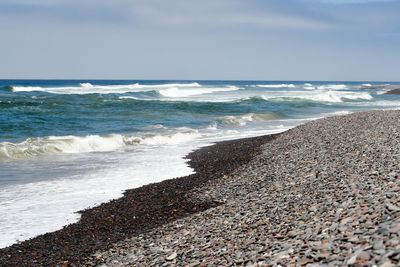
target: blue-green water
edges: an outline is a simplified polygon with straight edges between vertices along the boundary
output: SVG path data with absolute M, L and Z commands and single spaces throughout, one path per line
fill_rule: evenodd
M 371 88 L 363 82 L 351 82 L 279 81 L 273 82 L 251 81 L 112 81 L 94 80 L 90 81 L 34 80 L 0 80 L 0 215 L 0 246 L 6 246 L 16 241 L 54 230 L 79 218 L 73 212 L 119 196 L 122 190 L 190 173 L 182 157 L 192 150 L 215 141 L 279 132 L 316 118 L 370 109 L 390 109 L 400 107 L 400 96 L 385 95 L 383 88 Z M 371 85 L 381 85 L 387 82 L 376 82 Z

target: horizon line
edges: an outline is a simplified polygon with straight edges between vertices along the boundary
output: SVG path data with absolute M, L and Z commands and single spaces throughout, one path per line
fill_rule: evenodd
M 375 82 L 373 83 L 381 82 L 385 82 L 400 83 L 400 80 L 397 81 L 393 80 L 392 81 L 388 80 L 340 80 L 336 79 L 330 80 L 325 79 L 323 80 L 304 79 L 299 80 L 283 79 L 270 79 L 272 80 L 264 79 L 236 79 L 238 80 L 232 79 L 142 79 L 144 78 L 138 79 L 129 79 L 125 78 L 121 79 L 109 78 L 110 79 L 100 78 L 0 78 L 0 81 L 8 81 L 12 80 L 17 81 L 183 81 L 202 82 L 200 81 L 209 82 L 215 81 L 222 82 L 226 81 L 229 82 L 248 82 L 246 81 L 253 82 L 253 81 L 260 82 L 283 82 L 281 81 L 290 82 L 311 82 L 309 81 L 316 82 Z

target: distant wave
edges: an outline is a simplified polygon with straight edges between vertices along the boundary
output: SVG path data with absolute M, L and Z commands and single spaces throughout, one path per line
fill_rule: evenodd
M 234 86 L 229 86 L 227 87 L 206 88 L 200 88 L 202 89 L 197 88 L 191 89 L 185 89 L 173 87 L 165 89 L 159 90 L 160 95 L 167 97 L 173 98 L 177 98 L 193 96 L 199 95 L 208 94 L 216 92 L 221 92 L 234 91 L 239 90 L 239 88 Z
M 274 95 L 269 95 L 265 94 L 257 96 L 253 96 L 240 99 L 239 101 L 276 101 L 283 102 L 288 101 L 286 102 L 295 101 L 309 101 L 325 103 L 340 103 L 348 101 L 366 100 L 368 101 L 373 99 L 372 95 L 366 92 L 350 92 L 330 91 L 326 92 L 320 91 L 316 93 L 301 94 L 301 92 L 293 92 L 293 94 L 288 94 L 280 96 Z
M 162 97 L 160 98 L 156 95 L 142 97 L 132 96 L 120 96 L 119 99 L 131 99 L 139 101 L 172 101 L 195 102 L 230 103 L 252 102 L 269 101 L 289 102 L 296 101 L 310 101 L 324 103 L 337 103 L 357 101 L 368 101 L 373 100 L 373 96 L 367 92 L 335 91 L 312 90 L 308 91 L 282 91 L 273 94 L 263 93 L 244 96 L 243 92 L 231 94 L 227 97 L 223 96 L 220 98 L 206 97 L 207 93 L 223 91 L 228 91 L 239 90 L 237 89 L 232 89 L 216 88 L 207 92 L 208 89 L 200 89 L 199 91 L 192 89 L 165 89 L 165 91 L 151 91 L 158 94 Z M 199 96 L 204 95 L 204 98 Z
M 198 134 L 197 130 L 186 128 L 179 132 L 164 134 L 157 134 L 145 136 L 125 136 L 118 134 L 114 134 L 106 136 L 90 135 L 82 137 L 76 136 L 55 136 L 31 138 L 19 143 L 3 142 L 0 143 L 0 160 L 9 160 L 26 159 L 44 155 L 61 154 L 72 154 L 96 152 L 104 152 L 117 150 L 126 147 L 138 145 L 151 145 L 176 144 L 196 138 Z
M 295 88 L 295 85 L 293 84 L 259 84 L 261 85 L 256 85 L 256 87 L 265 88 Z
M 303 88 L 307 90 L 312 90 L 316 89 L 315 86 L 314 86 L 310 83 L 305 83 Z
M 372 87 L 372 84 L 368 83 L 360 85 L 363 87 Z
M 82 83 L 78 86 L 58 87 L 49 87 L 27 86 L 10 86 L 8 87 L 11 91 L 16 92 L 44 92 L 58 94 L 110 94 L 114 93 L 117 94 L 133 92 L 137 92 L 157 89 L 162 88 L 168 88 L 172 87 L 177 88 L 183 87 L 196 88 L 201 87 L 200 83 L 172 83 L 168 84 L 148 85 L 142 85 L 138 83 L 133 84 L 121 85 L 94 85 L 90 83 Z
M 322 85 L 317 87 L 317 89 L 322 90 L 342 90 L 349 89 L 347 85 L 343 84 L 331 84 L 329 85 Z
M 89 83 L 82 83 L 77 87 L 57 87 L 52 88 L 40 87 L 22 87 L 14 86 L 10 89 L 15 92 L 44 92 L 58 94 L 113 94 L 136 93 L 142 92 L 151 93 L 151 92 L 156 93 L 161 97 L 174 98 L 182 98 L 218 92 L 225 92 L 239 90 L 240 88 L 235 86 L 213 87 L 202 87 L 199 83 L 177 84 L 143 85 L 138 84 L 126 85 L 109 85 L 107 86 L 93 85 Z M 140 100 L 140 98 L 132 96 L 121 96 L 120 99 L 135 99 Z

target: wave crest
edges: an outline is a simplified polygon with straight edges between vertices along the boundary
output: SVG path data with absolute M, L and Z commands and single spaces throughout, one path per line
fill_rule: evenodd
M 295 85 L 293 84 L 259 84 L 261 85 L 256 85 L 256 87 L 265 88 L 295 88 Z
M 80 83 L 79 86 L 59 87 L 50 87 L 28 86 L 9 86 L 10 90 L 14 92 L 44 92 L 58 94 L 113 94 L 111 93 L 119 94 L 133 92 L 138 92 L 157 89 L 166 88 L 176 87 L 177 88 L 183 87 L 197 88 L 202 86 L 198 83 L 172 83 L 168 84 L 148 85 L 142 85 L 138 83 L 133 84 L 121 85 L 94 85 L 90 83 L 86 82 L 87 83 Z
M 363 92 L 359 93 L 347 92 L 337 92 L 330 91 L 326 92 L 320 92 L 316 94 L 307 94 L 303 95 L 299 94 L 295 96 L 272 96 L 262 95 L 262 99 L 269 101 L 277 100 L 280 101 L 288 101 L 305 100 L 317 102 L 339 103 L 347 101 L 367 100 L 371 100 L 374 98 L 369 93 Z
M 265 121 L 279 119 L 283 118 L 284 117 L 280 114 L 276 113 L 268 113 L 260 114 L 252 113 L 248 113 L 248 114 L 237 116 L 225 116 L 218 119 L 217 120 L 218 123 L 223 125 L 244 126 L 249 122 L 261 121 Z
M 161 96 L 173 98 L 186 97 L 194 96 L 198 95 L 209 94 L 217 92 L 223 92 L 234 91 L 239 90 L 239 88 L 234 86 L 230 86 L 226 87 L 206 88 L 189 88 L 185 89 L 173 87 L 161 90 L 158 91 Z
M 322 90 L 344 90 L 348 89 L 347 85 L 343 84 L 332 84 L 330 85 L 322 85 L 317 87 L 317 89 Z
M 182 129 L 182 131 L 168 134 L 158 134 L 143 136 L 125 136 L 117 134 L 107 135 L 109 136 L 90 135 L 82 137 L 76 136 L 56 136 L 29 138 L 22 142 L 18 143 L 4 142 L 0 143 L 0 160 L 13 160 L 34 158 L 35 157 L 44 155 L 61 154 L 72 154 L 96 152 L 105 152 L 112 151 L 135 145 L 146 145 L 150 146 L 155 145 L 172 144 L 176 144 L 190 140 L 198 136 L 198 131 L 191 129 Z

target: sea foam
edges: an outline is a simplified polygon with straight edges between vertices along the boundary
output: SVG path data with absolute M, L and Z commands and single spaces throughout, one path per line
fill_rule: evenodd
M 44 92 L 58 94 L 113 94 L 120 94 L 132 92 L 138 92 L 151 90 L 163 88 L 171 88 L 186 87 L 197 88 L 202 86 L 196 82 L 194 83 L 176 83 L 149 85 L 142 85 L 138 83 L 133 84 L 121 85 L 94 85 L 90 83 L 80 83 L 80 86 L 56 87 L 44 87 L 22 86 L 11 86 L 11 90 L 15 92 Z
M 126 136 L 118 134 L 112 134 L 107 136 L 91 135 L 81 137 L 77 136 L 55 136 L 31 138 L 19 143 L 1 142 L 0 145 L 0 160 L 14 160 L 32 158 L 39 156 L 57 154 L 72 154 L 98 152 L 105 152 L 112 151 L 124 148 L 130 148 L 136 145 L 155 145 L 176 144 L 196 138 L 198 135 L 198 131 L 193 129 L 186 128 L 179 132 L 167 134 L 155 134 L 144 136 Z
M 290 94 L 280 96 L 262 95 L 262 99 L 270 101 L 271 100 L 287 101 L 300 100 L 306 100 L 318 102 L 339 103 L 343 102 L 347 100 L 349 101 L 364 100 L 368 100 L 368 101 L 373 99 L 372 95 L 366 92 L 352 92 L 330 91 L 314 91 L 309 93 L 299 92 L 295 94 L 289 95 Z
M 265 121 L 279 119 L 283 118 L 283 116 L 279 114 L 275 113 L 268 113 L 260 114 L 252 113 L 248 113 L 248 114 L 236 116 L 225 116 L 217 119 L 218 124 L 234 126 L 245 126 L 248 122 Z
M 261 85 L 256 85 L 257 87 L 266 88 L 295 88 L 295 85 L 293 84 L 259 84 Z
M 231 86 L 226 87 L 206 88 L 186 88 L 188 89 L 183 88 L 171 87 L 172 88 L 163 89 L 158 91 L 160 95 L 167 97 L 173 98 L 177 98 L 194 96 L 206 94 L 209 94 L 217 92 L 226 92 L 239 90 L 239 87 Z
M 317 87 L 317 89 L 322 90 L 343 90 L 348 89 L 348 86 L 344 84 L 330 84 L 328 85 L 322 85 Z
M 8 246 L 18 241 L 22 241 L 51 231 L 59 230 L 65 225 L 76 222 L 80 218 L 80 214 L 76 212 L 122 196 L 123 191 L 129 188 L 135 188 L 149 183 L 153 183 L 172 178 L 192 174 L 193 170 L 189 167 L 183 157 L 195 148 L 191 141 L 177 146 L 166 147 L 152 146 L 145 150 L 133 151 L 128 153 L 104 154 L 94 162 L 82 160 L 76 163 L 84 167 L 88 165 L 86 172 L 82 171 L 72 177 L 61 177 L 51 180 L 4 186 L 0 189 L 0 237 L 0 248 Z M 58 161 L 54 163 L 48 159 L 46 168 L 71 168 L 70 162 L 65 162 L 64 166 Z M 101 160 L 105 160 L 102 165 L 97 164 Z M 90 167 L 97 163 L 96 168 Z

